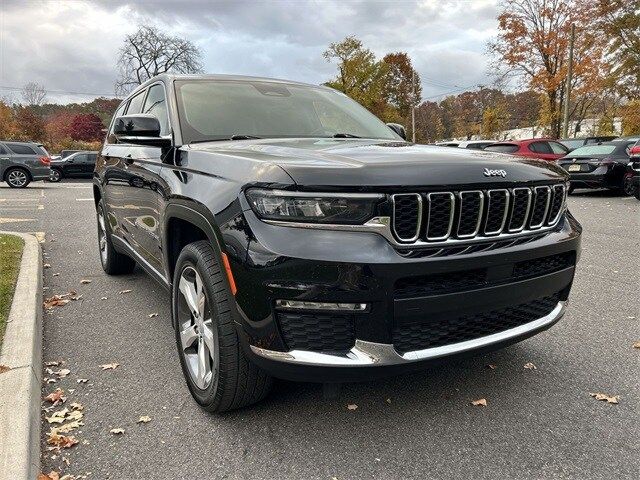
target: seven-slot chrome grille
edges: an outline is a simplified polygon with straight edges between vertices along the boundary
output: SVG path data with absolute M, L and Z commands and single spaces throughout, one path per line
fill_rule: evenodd
M 397 240 L 402 243 L 410 244 L 416 241 L 434 243 L 455 239 L 459 240 L 485 238 L 489 238 L 501 235 L 533 231 L 554 226 L 558 221 L 563 211 L 566 199 L 565 184 L 557 184 L 533 187 L 519 187 L 507 189 L 467 190 L 451 192 L 438 192 L 397 194 L 392 196 L 393 206 L 392 230 Z

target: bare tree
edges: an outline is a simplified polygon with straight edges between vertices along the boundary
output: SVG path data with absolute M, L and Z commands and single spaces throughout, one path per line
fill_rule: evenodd
M 23 88 L 21 92 L 22 99 L 26 105 L 31 106 L 39 106 L 43 104 L 46 98 L 47 93 L 45 87 L 35 82 L 28 82 Z
M 116 83 L 115 88 L 117 94 L 126 94 L 139 85 L 156 75 L 167 72 L 186 73 L 202 73 L 201 53 L 199 48 L 190 41 L 176 36 L 170 36 L 160 32 L 157 28 L 149 26 L 141 26 L 136 33 L 127 36 L 121 49 L 118 60 L 119 77 Z

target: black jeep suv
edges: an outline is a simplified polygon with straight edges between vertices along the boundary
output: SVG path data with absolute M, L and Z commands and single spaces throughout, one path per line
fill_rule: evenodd
M 188 387 L 199 404 L 209 411 L 224 411 L 256 402 L 266 396 L 272 377 L 328 383 L 369 379 L 431 365 L 462 355 L 503 347 L 549 328 L 562 317 L 574 276 L 582 228 L 566 209 L 567 173 L 547 162 L 483 152 L 408 144 L 399 125 L 388 126 L 341 93 L 325 87 L 261 78 L 226 76 L 160 76 L 142 84 L 118 108 L 97 161 L 94 182 L 101 262 L 107 274 L 130 273 L 137 263 L 171 292 L 172 317 L 178 351 Z

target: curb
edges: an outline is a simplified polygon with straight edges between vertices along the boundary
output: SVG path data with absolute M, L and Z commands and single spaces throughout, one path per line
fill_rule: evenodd
M 40 470 L 40 417 L 42 370 L 42 278 L 43 264 L 39 242 L 34 236 L 15 232 L 0 232 L 21 237 L 25 242 L 18 277 L 0 354 L 0 363 L 8 366 L 12 369 L 0 375 L 0 480 L 31 480 L 36 478 Z

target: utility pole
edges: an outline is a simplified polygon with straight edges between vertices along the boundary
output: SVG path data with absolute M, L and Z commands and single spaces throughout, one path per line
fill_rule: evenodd
M 415 123 L 415 102 L 416 98 L 415 81 L 415 70 L 412 69 L 412 100 L 411 111 L 412 133 L 412 142 L 414 143 L 416 142 Z
M 570 99 L 571 93 L 572 71 L 573 69 L 573 55 L 575 36 L 575 24 L 571 24 L 571 29 L 569 51 L 568 68 L 566 84 L 566 91 L 564 108 L 564 112 L 563 127 L 562 134 L 563 138 L 567 138 L 568 136 Z

